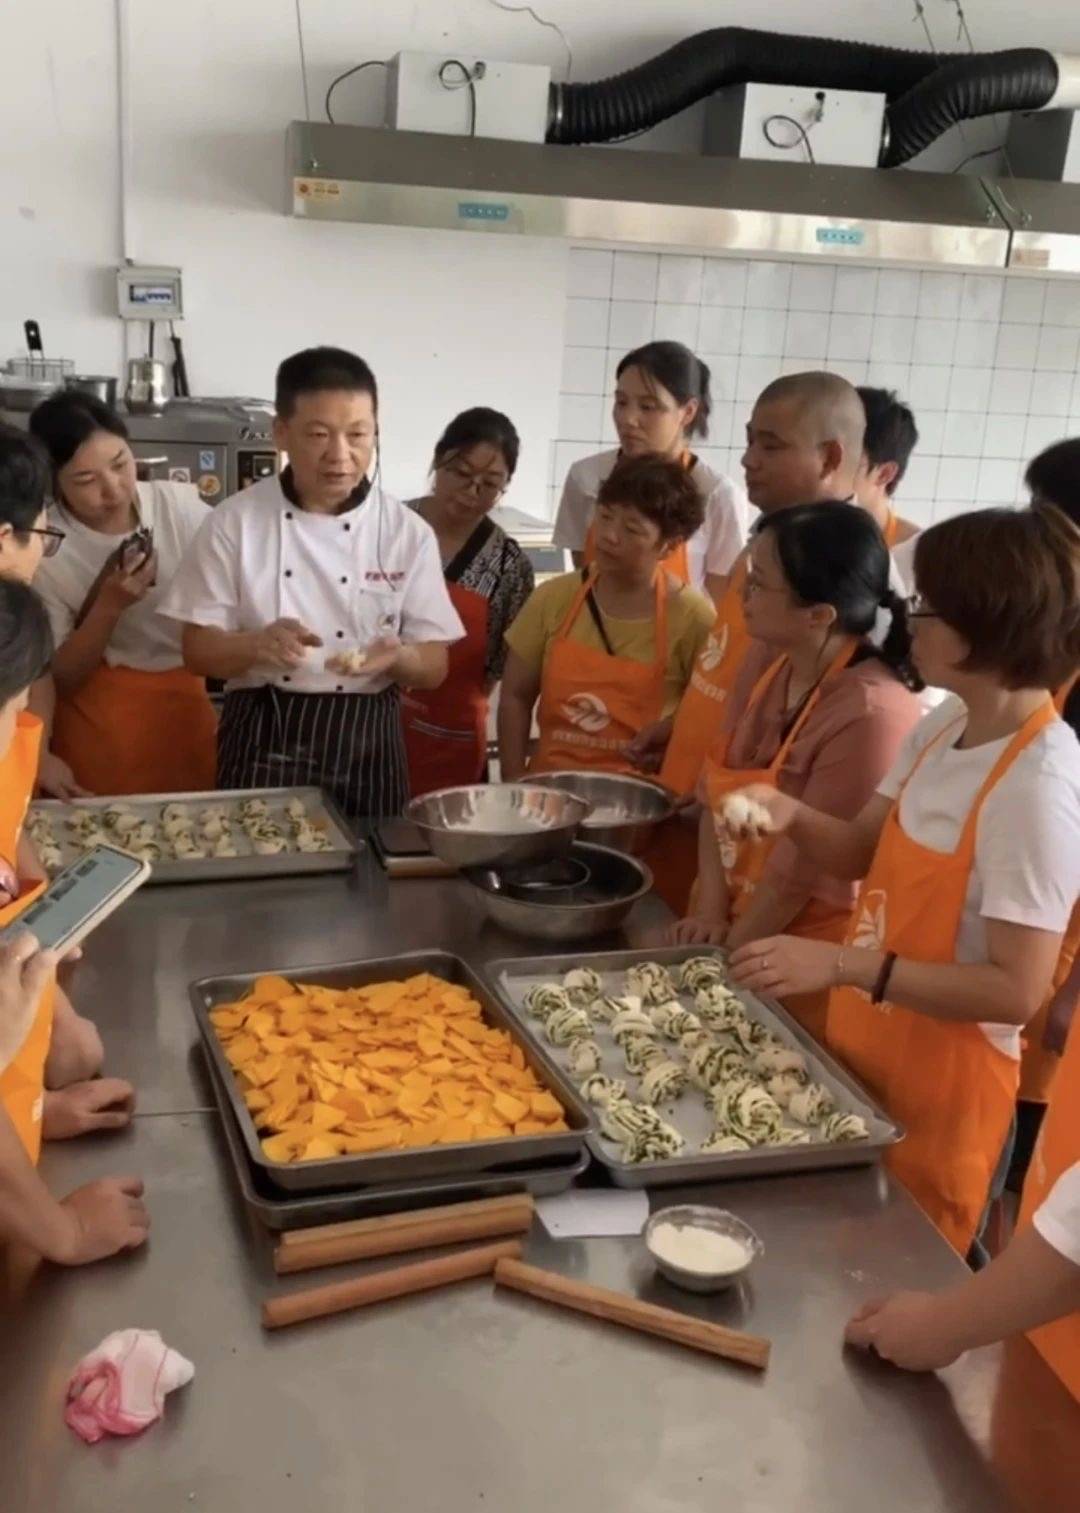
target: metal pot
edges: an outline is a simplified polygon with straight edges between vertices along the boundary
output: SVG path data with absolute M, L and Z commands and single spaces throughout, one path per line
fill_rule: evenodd
M 150 414 L 162 412 L 169 403 L 167 388 L 167 374 L 165 364 L 157 359 L 147 358 L 129 359 L 127 366 L 127 382 L 125 392 L 125 400 L 128 410 L 136 414 Z
M 117 400 L 118 381 L 115 377 L 103 375 L 72 375 L 65 379 L 65 388 L 92 395 L 111 409 L 115 409 Z

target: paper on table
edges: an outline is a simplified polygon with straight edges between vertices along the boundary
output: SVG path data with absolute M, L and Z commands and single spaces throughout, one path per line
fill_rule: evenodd
M 649 1215 L 648 1195 L 642 1190 L 617 1190 L 605 1191 L 579 1190 L 537 1200 L 536 1209 L 550 1236 L 557 1239 L 567 1238 L 636 1235 L 640 1233 Z

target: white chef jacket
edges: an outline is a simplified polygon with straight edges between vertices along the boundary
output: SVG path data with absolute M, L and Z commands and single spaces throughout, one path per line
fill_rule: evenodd
M 156 585 L 138 602 L 126 609 L 118 620 L 103 654 L 105 664 L 155 672 L 175 669 L 182 665 L 181 627 L 160 613 L 160 604 L 169 583 L 209 512 L 194 485 L 154 481 L 137 484 L 139 524 L 152 527 L 158 560 Z M 71 633 L 87 595 L 110 556 L 117 551 L 124 537 L 91 530 L 60 504 L 49 510 L 49 523 L 67 534 L 56 556 L 42 559 L 33 582 L 49 613 L 55 644 L 59 647 Z
M 376 692 L 390 684 L 389 677 L 344 677 L 326 670 L 324 661 L 336 651 L 362 649 L 381 636 L 396 635 L 403 643 L 452 642 L 462 638 L 465 631 L 448 595 L 435 534 L 421 517 L 376 485 L 364 500 L 336 516 L 307 512 L 288 500 L 277 476 L 263 479 L 212 509 L 167 592 L 159 611 L 177 621 L 232 631 L 256 631 L 283 617 L 296 619 L 321 638 L 323 646 L 308 650 L 306 664 L 289 672 L 258 667 L 226 684 L 228 689 L 272 685 L 294 692 Z
M 691 586 L 704 590 L 706 575 L 723 576 L 729 572 L 746 540 L 749 524 L 749 506 L 745 493 L 728 477 L 717 473 L 700 459 L 696 459 L 690 475 L 702 498 L 705 508 L 705 521 L 687 544 Z M 619 451 L 614 449 L 585 458 L 572 465 L 566 477 L 553 532 L 554 545 L 574 551 L 583 551 L 601 484 L 610 474 L 619 458 Z
M 986 920 L 1001 920 L 1055 933 L 1065 930 L 1080 890 L 1080 745 L 1069 725 L 1057 719 L 1038 734 L 986 797 L 976 829 L 975 854 L 956 942 L 956 961 L 979 964 L 988 960 Z M 965 724 L 965 706 L 951 695 L 909 732 L 892 769 L 879 785 L 878 792 L 893 800 L 903 786 L 898 818 L 905 833 L 922 846 L 941 852 L 954 851 L 976 794 L 1012 737 L 961 750 L 955 746 Z M 980 1026 L 990 1042 L 1016 1060 L 1020 1054 L 1020 1029 L 1005 1024 L 985 1023 Z M 903 785 L 921 751 L 936 741 L 909 783 Z

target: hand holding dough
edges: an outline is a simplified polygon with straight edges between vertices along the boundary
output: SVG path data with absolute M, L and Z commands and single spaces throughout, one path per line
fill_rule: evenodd
M 350 677 L 360 675 L 363 671 L 368 660 L 367 651 L 358 648 L 337 652 L 326 658 L 325 667 L 328 672 Z
M 717 818 L 731 834 L 740 838 L 760 839 L 764 835 L 772 833 L 775 827 L 770 812 L 766 806 L 744 792 L 736 792 L 725 797 L 721 803 Z

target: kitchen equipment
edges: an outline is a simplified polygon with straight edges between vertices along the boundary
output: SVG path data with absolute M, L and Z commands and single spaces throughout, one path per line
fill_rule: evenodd
M 705 1320 L 688 1316 L 611 1290 L 599 1288 L 565 1276 L 528 1265 L 516 1259 L 499 1259 L 495 1269 L 495 1285 L 507 1287 L 551 1303 L 761 1370 L 767 1367 L 771 1346 L 771 1341 Z
M 764 1248 L 756 1233 L 735 1215 L 723 1209 L 710 1206 L 689 1204 L 668 1207 L 654 1212 L 646 1224 L 643 1235 L 646 1247 L 662 1274 L 676 1285 L 696 1293 L 710 1293 L 722 1290 L 740 1280 L 758 1257 L 764 1253 Z M 661 1224 L 704 1229 L 737 1241 L 744 1251 L 745 1261 L 736 1269 L 707 1272 L 682 1267 L 654 1249 L 655 1232 Z
M 491 1274 L 499 1261 L 521 1258 L 522 1248 L 518 1241 L 505 1241 L 362 1276 L 357 1278 L 292 1293 L 264 1301 L 262 1308 L 262 1324 L 267 1330 L 285 1327 L 390 1299 L 436 1288 L 458 1281 Z
M 274 1270 L 280 1275 L 409 1251 L 528 1232 L 535 1213 L 532 1195 L 520 1194 L 383 1217 L 325 1226 L 282 1238 L 275 1247 Z
M 125 403 L 131 412 L 137 414 L 155 414 L 163 412 L 169 403 L 167 370 L 163 361 L 150 357 L 130 358 L 127 365 L 127 377 L 125 389 Z
M 575 1087 L 543 1049 L 521 1032 L 520 1024 L 491 989 L 459 958 L 442 951 L 426 951 L 329 965 L 263 969 L 282 973 L 292 981 L 341 988 L 408 978 L 423 972 L 466 987 L 482 1008 L 486 1023 L 506 1031 L 523 1050 L 525 1060 L 543 1086 L 551 1091 L 563 1107 L 569 1130 L 348 1155 L 291 1163 L 269 1161 L 208 1014 L 212 1007 L 240 999 L 263 972 L 208 978 L 191 984 L 190 999 L 204 1046 L 216 1070 L 215 1091 L 237 1121 L 249 1162 L 275 1187 L 288 1193 L 317 1192 L 382 1182 L 405 1183 L 423 1178 L 499 1171 L 509 1174 L 529 1163 L 567 1161 L 581 1152 L 590 1117 Z
M 591 805 L 591 811 L 583 822 L 582 839 L 594 844 L 637 855 L 642 854 L 651 839 L 655 827 L 674 812 L 675 801 L 672 795 L 659 784 L 632 777 L 597 771 L 576 771 L 566 770 L 545 774 L 536 780 L 546 787 L 554 787 L 581 798 Z
M 99 797 L 69 801 L 45 800 L 31 804 L 27 828 L 36 851 L 39 847 L 34 835 L 40 816 L 47 817 L 63 866 L 82 855 L 76 835 L 68 828 L 68 818 L 85 812 L 99 815 L 104 825 L 104 811 L 117 804 L 157 828 L 164 806 L 177 804 L 188 808 L 196 822 L 202 809 L 223 809 L 235 815 L 241 803 L 261 799 L 267 804 L 269 816 L 289 835 L 291 823 L 284 806 L 294 799 L 304 803 L 308 818 L 325 832 L 333 849 L 323 852 L 302 853 L 291 849 L 277 855 L 257 855 L 248 836 L 233 823 L 232 837 L 239 856 L 160 860 L 151 862 L 150 885 L 227 880 L 348 871 L 363 843 L 354 837 L 348 824 L 331 799 L 316 787 L 300 787 L 134 795 L 123 797 Z
M 23 416 L 65 382 L 75 365 L 70 359 L 45 358 L 41 333 L 37 320 L 29 319 L 23 322 L 28 356 L 12 357 L 0 371 L 0 406 Z
M 437 1205 L 530 1193 L 535 1196 L 551 1196 L 565 1192 L 586 1171 L 590 1157 L 584 1148 L 569 1159 L 479 1173 L 376 1184 L 345 1191 L 308 1194 L 285 1194 L 276 1190 L 250 1162 L 226 1093 L 207 1053 L 204 1058 L 220 1112 L 220 1124 L 226 1152 L 242 1202 L 253 1219 L 271 1233 L 302 1236 L 312 1227 L 336 1227 L 339 1222 L 380 1215 L 398 1215 Z
M 64 384 L 66 389 L 88 394 L 115 411 L 117 401 L 118 381 L 114 376 L 73 374 L 66 377 Z
M 400 817 L 377 821 L 371 832 L 371 839 L 379 859 L 388 876 L 392 878 L 417 877 L 453 877 L 456 869 L 437 858 L 416 825 Z
M 546 869 L 530 877 L 524 868 L 469 868 L 462 873 L 491 920 L 506 930 L 531 938 L 562 943 L 589 939 L 618 928 L 636 903 L 652 889 L 652 872 L 643 862 L 620 852 L 581 841 L 573 844 L 568 861 L 585 865 L 588 875 L 584 880 L 575 880 L 577 875 L 562 878 Z
M 567 852 L 590 806 L 569 794 L 526 783 L 468 785 L 440 790 L 412 800 L 405 808 L 405 818 L 416 825 L 438 859 L 458 868 L 511 864 L 543 860 Z
M 595 1118 L 586 1142 L 594 1158 L 607 1169 L 616 1186 L 632 1188 L 652 1187 L 790 1172 L 874 1164 L 904 1133 L 869 1095 L 778 1003 L 736 990 L 750 1016 L 766 1025 L 772 1034 L 805 1057 L 810 1079 L 829 1088 L 838 1111 L 856 1113 L 867 1123 L 869 1139 L 835 1144 L 818 1141 L 805 1145 L 759 1146 L 740 1152 L 702 1153 L 698 1147 L 716 1127 L 700 1092 L 691 1088 L 672 1106 L 662 1105 L 663 1116 L 686 1140 L 685 1154 L 636 1164 L 624 1161 L 619 1147 L 599 1134 Z M 600 974 L 605 994 L 622 994 L 626 969 L 649 960 L 672 969 L 693 957 L 721 955 L 708 948 L 679 946 L 654 949 L 492 960 L 484 971 L 508 1008 L 518 1016 L 521 1030 L 533 1038 L 541 1033 L 538 1022 L 527 1015 L 522 1002 L 530 986 L 559 981 L 572 968 L 591 968 Z M 597 1026 L 594 1037 L 601 1051 L 601 1071 L 610 1076 L 632 1080 L 606 1026 Z M 564 1070 L 567 1066 L 567 1050 L 547 1046 L 549 1056 Z M 678 995 L 682 1005 L 693 1009 L 693 998 L 685 992 Z M 678 1060 L 682 1053 L 667 1042 L 662 1042 Z

